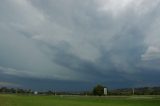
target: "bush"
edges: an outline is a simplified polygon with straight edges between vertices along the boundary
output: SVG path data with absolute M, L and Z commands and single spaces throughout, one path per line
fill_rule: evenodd
M 100 96 L 104 95 L 104 87 L 102 85 L 98 85 L 94 87 L 93 90 L 93 95 L 97 95 Z

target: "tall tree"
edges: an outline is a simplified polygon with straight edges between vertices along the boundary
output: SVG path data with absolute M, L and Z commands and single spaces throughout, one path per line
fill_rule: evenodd
M 93 89 L 93 94 L 96 95 L 100 96 L 104 95 L 104 86 L 100 85 L 96 85 Z

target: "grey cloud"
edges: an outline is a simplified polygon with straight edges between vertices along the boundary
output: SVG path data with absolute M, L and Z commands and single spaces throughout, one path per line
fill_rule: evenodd
M 90 81 L 100 82 L 102 81 L 106 82 L 108 81 L 113 82 L 117 80 L 116 78 L 129 81 L 133 80 L 139 76 L 138 79 L 141 79 L 139 72 L 145 72 L 146 66 L 151 70 L 152 69 L 156 73 L 160 68 L 152 63 L 152 61 L 159 60 L 159 52 L 160 44 L 158 32 L 159 34 L 159 5 L 160 1 L 158 0 L 154 2 L 150 0 L 142 0 L 138 1 L 132 0 L 128 2 L 125 0 L 118 1 L 114 0 L 110 1 L 100 0 L 87 0 L 83 1 L 79 0 L 33 0 L 8 0 L 4 1 L 1 1 L 0 8 L 0 33 L 1 31 L 0 40 L 0 61 L 0 65 L 4 71 L 7 69 L 14 69 L 14 75 L 21 76 L 28 75 L 28 77 L 56 79 L 63 80 Z M 11 74 L 11 70 L 7 70 L 5 74 Z M 115 5 L 119 5 L 119 7 L 114 7 Z M 146 72 L 149 74 L 150 71 Z
M 19 85 L 9 82 L 0 82 L 0 86 L 13 86 L 18 87 Z

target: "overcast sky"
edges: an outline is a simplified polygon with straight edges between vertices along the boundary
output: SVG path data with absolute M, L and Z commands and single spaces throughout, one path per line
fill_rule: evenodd
M 160 8 L 160 0 L 1 0 L 0 3 L 0 86 L 8 86 L 41 89 L 80 89 L 87 89 L 98 83 L 112 88 L 115 87 L 127 87 L 150 86 L 160 85 Z

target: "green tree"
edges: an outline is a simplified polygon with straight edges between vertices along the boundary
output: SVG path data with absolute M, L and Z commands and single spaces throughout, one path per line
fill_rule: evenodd
M 93 89 L 93 94 L 96 95 L 100 96 L 104 95 L 104 86 L 100 85 L 96 85 Z

